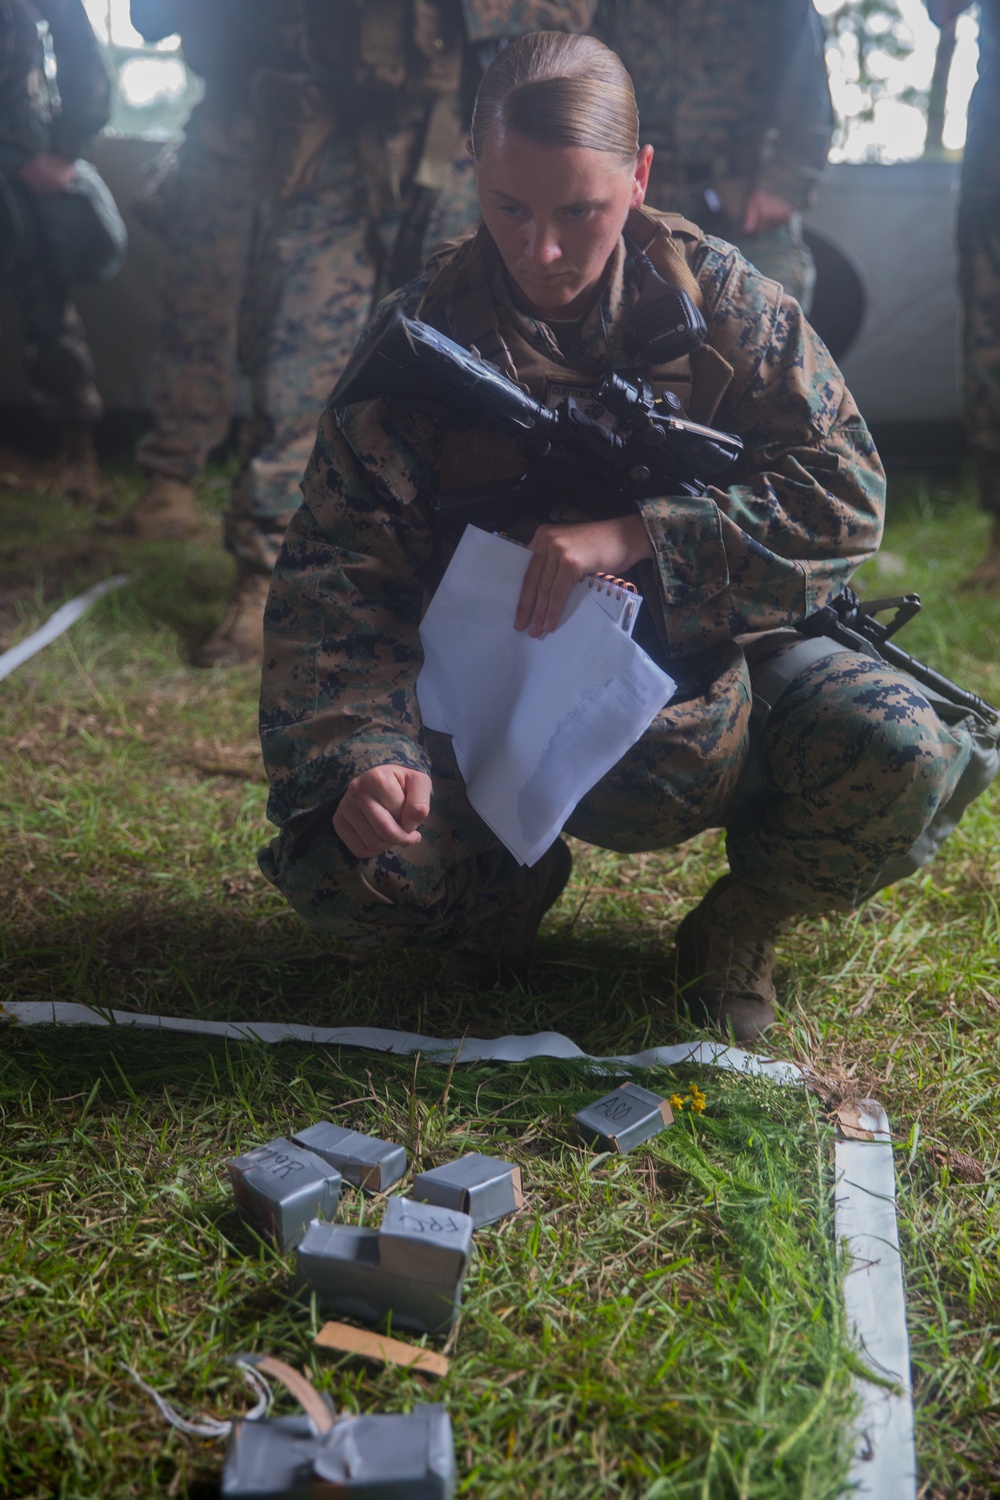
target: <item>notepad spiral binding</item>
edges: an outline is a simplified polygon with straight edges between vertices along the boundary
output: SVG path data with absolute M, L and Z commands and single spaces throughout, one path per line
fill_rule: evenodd
M 595 572 L 585 576 L 588 588 L 596 588 L 598 592 L 614 593 L 617 600 L 621 600 L 626 594 L 637 594 L 638 590 L 634 584 L 629 581 L 604 572 Z

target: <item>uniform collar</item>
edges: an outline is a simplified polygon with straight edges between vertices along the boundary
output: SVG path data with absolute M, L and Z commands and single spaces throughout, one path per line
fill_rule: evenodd
M 620 237 L 613 253 L 611 266 L 601 295 L 579 325 L 579 337 L 575 341 L 573 368 L 596 372 L 626 368 L 635 363 L 634 356 L 630 357 L 625 344 L 626 315 L 638 295 L 638 281 L 632 270 L 623 238 Z M 530 315 L 518 307 L 512 295 L 508 277 L 498 253 L 493 245 L 493 263 L 490 274 L 490 288 L 501 316 L 501 325 L 506 322 L 540 354 L 557 365 L 568 366 L 568 362 L 547 322 Z

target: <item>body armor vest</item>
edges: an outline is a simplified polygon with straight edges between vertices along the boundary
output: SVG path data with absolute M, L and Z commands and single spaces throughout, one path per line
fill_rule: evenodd
M 495 297 L 490 282 L 501 265 L 499 254 L 484 225 L 471 238 L 442 244 L 428 263 L 431 270 L 439 267 L 415 315 L 482 356 L 535 399 L 550 406 L 566 395 L 584 396 L 594 391 L 605 370 L 583 372 L 547 356 L 524 336 L 507 307 Z M 709 424 L 732 377 L 732 367 L 709 345 L 703 344 L 691 353 L 660 365 L 638 359 L 618 371 L 647 379 L 657 397 L 672 393 L 692 420 Z M 443 494 L 480 482 L 518 476 L 524 469 L 524 458 L 510 440 L 492 430 L 476 429 L 447 433 L 440 463 L 439 484 Z M 686 291 L 700 312 L 704 299 L 686 258 L 685 245 L 700 242 L 703 232 L 681 216 L 638 210 L 630 212 L 624 233 L 646 255 L 663 281 Z M 533 509 L 515 535 L 549 518 Z M 641 326 L 642 294 L 632 308 L 632 318 Z

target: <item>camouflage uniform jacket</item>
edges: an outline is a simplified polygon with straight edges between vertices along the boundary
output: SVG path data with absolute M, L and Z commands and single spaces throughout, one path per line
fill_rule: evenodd
M 75 159 L 88 141 L 106 125 L 110 110 L 110 82 L 98 44 L 80 0 L 0 0 L 0 166 L 11 175 L 40 151 Z M 37 26 L 40 21 L 47 23 L 57 71 L 54 81 L 47 78 L 45 49 Z
M 690 238 L 683 247 L 703 295 L 712 358 L 729 379 L 714 421 L 741 435 L 746 448 L 733 484 L 695 498 L 664 497 L 639 503 L 654 553 L 646 593 L 679 676 L 697 678 L 699 690 L 751 697 L 745 663 L 723 683 L 718 661 L 733 658 L 733 637 L 795 624 L 839 590 L 854 568 L 877 549 L 883 519 L 884 477 L 873 443 L 836 366 L 793 302 L 722 240 Z M 387 408 L 377 401 L 324 412 L 303 485 L 304 502 L 293 518 L 274 575 L 266 623 L 261 709 L 262 745 L 272 785 L 268 816 L 291 833 L 337 802 L 351 779 L 371 767 L 387 763 L 432 771 L 414 688 L 422 660 L 418 629 L 427 594 L 449 550 L 433 523 L 427 497 L 434 491 L 444 432 L 428 418 Z M 621 241 L 601 300 L 582 322 L 572 364 L 584 373 L 629 367 L 622 327 L 638 292 Z M 501 267 L 488 282 L 501 327 L 513 328 L 556 365 L 569 363 L 548 327 L 513 307 Z M 426 277 L 394 294 L 406 312 L 416 314 L 428 285 Z
M 834 124 L 824 56 L 824 28 L 811 0 L 605 0 L 601 0 L 594 32 L 618 53 L 633 78 L 641 124 L 641 140 L 654 145 L 656 181 L 702 188 L 730 181 L 771 190 L 800 209 L 809 203 L 826 161 Z

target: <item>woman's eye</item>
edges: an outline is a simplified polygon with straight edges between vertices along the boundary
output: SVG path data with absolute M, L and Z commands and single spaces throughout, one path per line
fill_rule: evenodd
M 499 204 L 498 208 L 501 215 L 511 218 L 518 218 L 525 212 L 519 205 L 511 204 Z
M 573 205 L 566 208 L 563 212 L 568 219 L 575 220 L 581 220 L 589 216 L 592 210 L 589 205 Z

